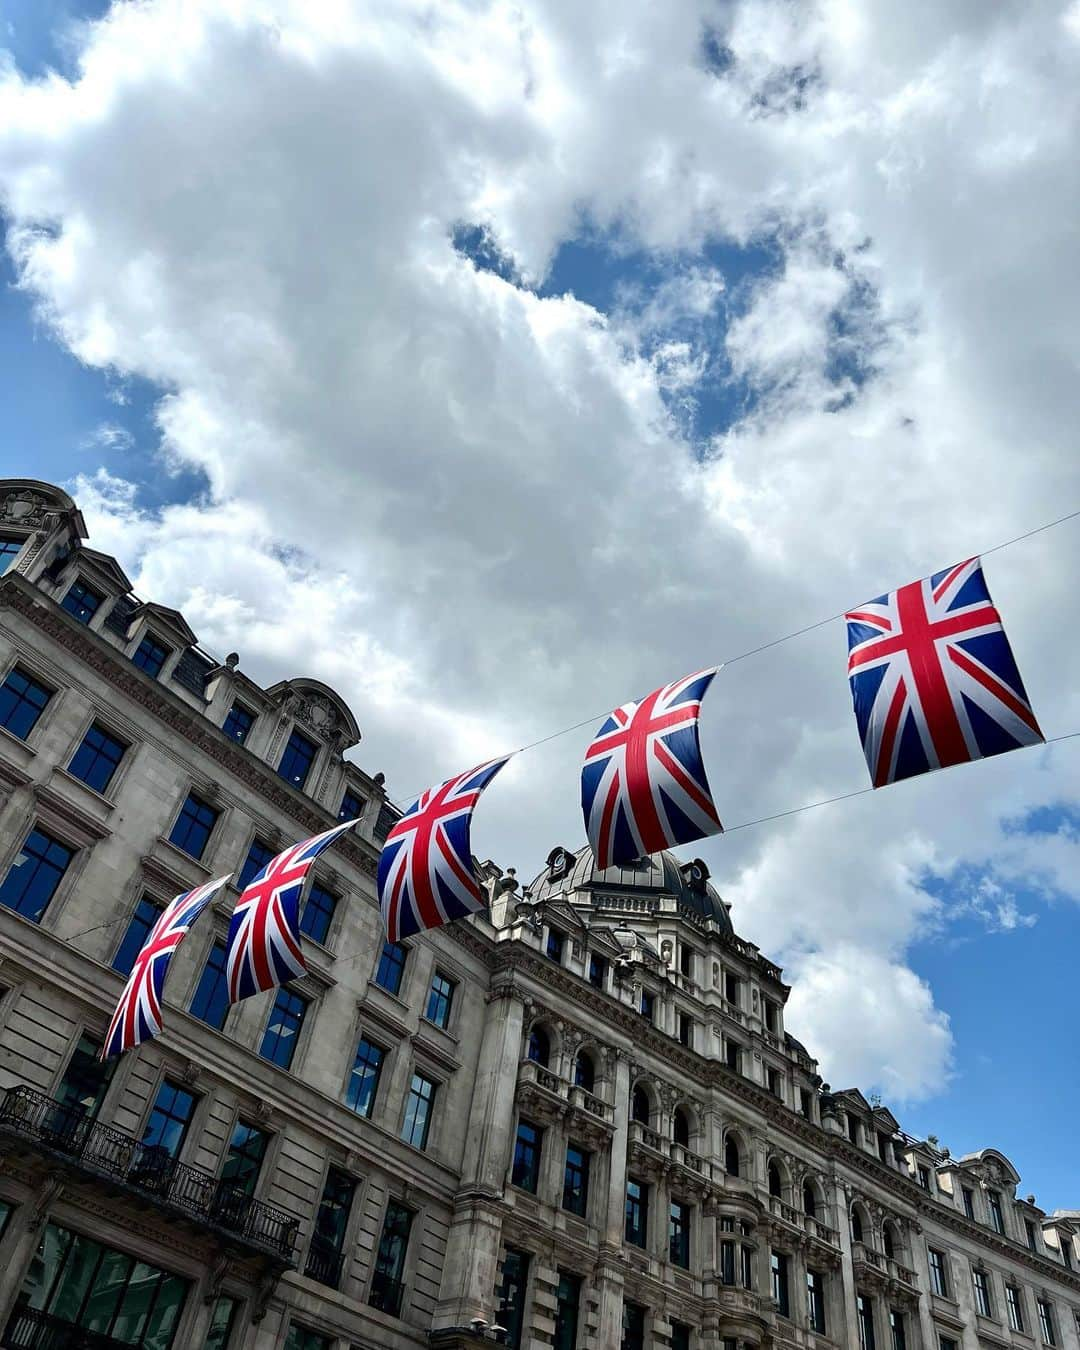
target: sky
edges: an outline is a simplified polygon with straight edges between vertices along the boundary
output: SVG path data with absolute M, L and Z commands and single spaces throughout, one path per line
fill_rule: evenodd
M 66 483 L 84 508 L 94 546 L 116 554 L 142 594 L 181 608 L 208 650 L 230 652 L 261 682 L 302 674 L 327 680 L 351 702 L 364 734 L 357 758 L 400 799 L 474 762 L 589 718 L 684 673 L 740 654 L 1080 508 L 1080 267 L 1077 262 L 1080 0 L 680 0 L 680 4 L 451 1 L 148 0 L 138 3 L 0 0 L 0 470 Z M 1080 893 L 1080 741 L 1066 741 L 925 777 L 685 848 L 705 859 L 741 933 L 783 964 L 793 987 L 786 1019 L 833 1085 L 879 1094 L 914 1135 L 934 1134 L 955 1153 L 1000 1147 L 1045 1209 L 1080 1205 L 1070 1126 L 1080 1105 L 1073 1036 Z M 844 625 L 836 621 L 722 670 L 706 700 L 701 740 L 721 815 L 730 827 L 866 785 L 846 682 Z M 1080 556 L 1080 520 L 987 555 L 986 574 L 1046 736 L 1080 730 L 1072 579 Z M 581 842 L 577 776 L 586 728 L 516 757 L 486 794 L 474 826 L 475 851 L 532 878 L 552 845 Z

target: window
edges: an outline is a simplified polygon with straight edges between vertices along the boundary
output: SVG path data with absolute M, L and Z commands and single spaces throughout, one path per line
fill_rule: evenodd
M 562 964 L 565 944 L 564 934 L 553 928 L 549 928 L 546 943 L 546 956 L 557 964 Z
M 10 567 L 15 559 L 21 551 L 24 541 L 5 536 L 0 538 L 0 575 L 4 574 Z
M 893 1258 L 895 1254 L 895 1244 L 893 1234 L 893 1228 L 891 1222 L 887 1222 L 883 1225 L 882 1234 L 884 1254 L 889 1258 Z
M 919 1164 L 917 1167 L 917 1183 L 925 1190 L 930 1191 L 930 1177 L 929 1170 L 925 1165 Z
M 361 1116 L 370 1118 L 376 1098 L 385 1053 L 382 1048 L 361 1036 L 358 1044 L 346 1091 L 346 1103 Z
M 218 1030 L 223 1028 L 230 1007 L 226 975 L 226 946 L 218 941 L 211 949 L 189 1007 L 191 1014 L 208 1025 Z
M 900 1310 L 894 1307 L 889 1309 L 889 1319 L 892 1342 L 892 1350 L 906 1350 L 906 1329 L 904 1313 Z
M 401 1135 L 404 1141 L 421 1150 L 426 1149 L 430 1128 L 432 1111 L 437 1087 L 435 1083 L 418 1072 L 414 1072 L 410 1083 Z
M 1024 1332 L 1025 1328 L 1022 1310 L 1021 1293 L 1018 1287 L 1011 1285 L 1005 1285 L 1005 1291 L 1008 1322 L 1011 1329 L 1018 1332 Z
M 725 998 L 728 1002 L 736 1007 L 740 1006 L 741 998 L 741 982 L 735 975 L 730 972 L 725 972 L 724 981 Z
M 721 1283 L 726 1286 L 734 1286 L 736 1282 L 736 1244 L 733 1238 L 723 1238 L 720 1244 L 720 1273 Z M 726 1231 L 733 1231 L 734 1224 L 732 1219 L 725 1220 L 721 1219 L 722 1225 L 726 1225 Z
M 811 1119 L 812 1115 L 812 1099 L 810 1091 L 805 1088 L 801 1088 L 799 1092 L 800 1112 L 806 1119 Z
M 590 1093 L 594 1092 L 595 1084 L 595 1066 L 591 1057 L 586 1051 L 580 1051 L 576 1058 L 574 1066 L 574 1081 L 575 1085 Z
M 363 798 L 351 790 L 346 788 L 337 814 L 339 821 L 359 819 L 363 814 L 365 802 Z
M 169 836 L 169 842 L 188 853 L 197 860 L 202 858 L 219 813 L 192 792 L 187 798 Z
M 77 1043 L 54 1096 L 63 1108 L 67 1108 L 66 1114 L 81 1121 L 95 1119 L 103 1101 L 116 1064 L 116 1059 L 103 1063 L 100 1059 L 101 1043 L 84 1033 Z
M 299 925 L 300 931 L 319 943 L 325 944 L 328 936 L 338 901 L 333 893 L 313 880 L 300 916 Z
M 1031 1251 L 1037 1251 L 1037 1242 L 1036 1227 L 1033 1221 L 1028 1218 L 1024 1219 L 1027 1245 Z
M 38 1345 L 41 1323 L 27 1314 L 30 1308 L 48 1320 L 45 1335 L 53 1344 L 104 1344 L 170 1350 L 188 1290 L 188 1282 L 133 1255 L 103 1245 L 79 1233 L 50 1222 L 45 1226 L 5 1336 L 13 1344 Z M 85 1336 L 70 1331 L 77 1327 Z
M 813 1185 L 808 1182 L 803 1185 L 803 1210 L 805 1214 L 811 1217 L 815 1217 L 817 1212 L 817 1203 L 816 1194 Z
M 682 1046 L 692 1049 L 693 1041 L 693 1019 L 681 1011 L 678 1015 L 678 1038 Z
M 973 1190 L 968 1187 L 961 1187 L 961 1194 L 964 1212 L 967 1218 L 974 1220 L 975 1216 Z
M 655 995 L 650 991 L 642 990 L 640 999 L 639 1012 L 642 1017 L 649 1022 L 653 1024 L 655 1011 Z
M 623 1308 L 623 1332 L 620 1350 L 644 1350 L 645 1342 L 645 1321 L 646 1309 L 639 1305 L 624 1301 Z
M 19 738 L 25 740 L 33 729 L 52 696 L 52 692 L 19 667 L 13 667 L 0 687 L 0 726 Z
M 133 663 L 151 678 L 156 679 L 160 673 L 169 654 L 169 649 L 148 634 L 142 639 L 132 656 Z
M 742 1256 L 742 1286 L 751 1291 L 754 1287 L 753 1263 L 754 1251 L 752 1247 L 744 1245 L 741 1250 Z M 749 1232 L 749 1226 L 744 1224 L 743 1227 L 745 1232 Z
M 790 1307 L 788 1281 L 788 1256 L 773 1249 L 770 1254 L 770 1265 L 772 1297 L 780 1316 L 787 1318 L 790 1316 Z
M 819 1272 L 808 1270 L 806 1275 L 808 1310 L 808 1322 L 811 1329 L 819 1334 L 824 1335 L 826 1330 L 824 1288 L 824 1278 Z M 900 1350 L 895 1346 L 893 1350 Z
M 580 1276 L 560 1270 L 558 1284 L 556 1290 L 556 1317 L 555 1321 L 554 1350 L 578 1350 L 578 1326 L 582 1280 Z
M 505 1344 L 513 1350 L 520 1350 L 523 1331 L 529 1268 L 531 1259 L 529 1253 L 508 1246 L 502 1265 L 502 1281 L 499 1290 L 499 1322 L 507 1329 Z
M 105 793 L 125 752 L 127 746 L 99 724 L 95 723 L 89 729 L 69 765 L 69 772 L 99 793 Z
M 375 983 L 391 994 L 397 995 L 400 990 L 404 973 L 408 949 L 397 943 L 385 942 L 380 957 L 375 977 Z
M 550 1060 L 550 1041 L 544 1029 L 538 1025 L 534 1025 L 530 1031 L 527 1047 L 527 1058 L 547 1068 Z
M 303 790 L 317 753 L 317 745 L 294 728 L 290 736 L 278 765 L 278 776 L 301 790 Z
M 738 1143 L 734 1136 L 729 1134 L 726 1138 L 724 1148 L 725 1170 L 728 1175 L 737 1177 L 740 1173 L 740 1155 Z
M 728 1069 L 736 1073 L 741 1073 L 741 1048 L 737 1042 L 729 1039 L 725 1045 L 725 1062 Z
M 684 944 L 681 944 L 679 953 L 680 973 L 685 977 L 689 979 L 693 978 L 695 963 L 695 954 L 692 948 Z
M 997 1234 L 1004 1235 L 1005 1227 L 1000 1193 L 993 1190 L 987 1190 L 987 1199 L 991 1225 Z
M 440 972 L 436 971 L 433 977 L 429 993 L 425 1017 L 436 1025 L 445 1029 L 449 1023 L 456 984 Z
M 532 1194 L 536 1194 L 538 1189 L 540 1160 L 542 1144 L 543 1131 L 529 1120 L 521 1119 L 518 1124 L 512 1165 L 511 1180 L 512 1184 Z
M 0 888 L 0 904 L 36 923 L 40 921 L 66 872 L 74 855 L 73 851 L 41 830 L 36 828 L 31 831 L 13 862 Z
M 690 1269 L 691 1206 L 681 1202 L 671 1202 L 669 1212 L 669 1258 L 672 1263 L 685 1269 Z
M 853 1207 L 851 1214 L 851 1235 L 854 1242 L 863 1242 L 863 1227 L 861 1211 L 857 1207 Z
M 858 1145 L 860 1137 L 860 1126 L 858 1118 L 849 1112 L 846 1115 L 846 1124 L 848 1137 L 851 1143 Z
M 399 1203 L 393 1200 L 388 1204 L 376 1257 L 368 1304 L 395 1317 L 400 1315 L 404 1290 L 403 1281 L 409 1237 L 414 1214 Z
M 1038 1299 L 1037 1304 L 1039 1326 L 1043 1342 L 1047 1345 L 1053 1347 L 1056 1343 L 1052 1307 L 1048 1300 Z
M 782 1197 L 782 1179 L 780 1171 L 778 1167 L 775 1163 L 770 1162 L 767 1169 L 767 1178 L 769 1194 L 774 1197 Z
M 221 1172 L 221 1184 L 235 1193 L 250 1197 L 255 1191 L 270 1138 L 264 1131 L 237 1120 Z
M 266 1027 L 259 1053 L 265 1059 L 286 1070 L 291 1066 L 308 1005 L 306 1000 L 287 987 L 279 987 Z
M 608 964 L 605 958 L 596 954 L 591 954 L 589 962 L 588 981 L 594 988 L 603 989 L 605 984 Z
M 320 1334 L 295 1322 L 290 1322 L 287 1336 L 282 1350 L 331 1350 L 331 1340 L 327 1337 Z
M 78 622 L 88 625 L 104 598 L 78 578 L 68 590 L 62 602 L 62 608 L 72 615 Z
M 873 1306 L 869 1298 L 857 1293 L 856 1300 L 860 1350 L 875 1350 L 875 1341 L 873 1317 Z
M 236 885 L 242 892 L 249 886 L 263 869 L 276 855 L 274 848 L 255 838 L 250 846 L 248 853 L 238 875 Z
M 929 1247 L 928 1252 L 928 1260 L 932 1292 L 942 1297 L 949 1297 L 949 1283 L 947 1269 L 947 1259 L 945 1253 Z
M 890 1136 L 884 1133 L 878 1133 L 878 1151 L 880 1160 L 884 1163 L 888 1164 L 890 1160 L 889 1155 Z
M 985 1271 L 976 1268 L 971 1271 L 977 1312 L 984 1317 L 991 1318 L 993 1314 L 988 1277 Z
M 691 1340 L 691 1328 L 685 1324 L 673 1321 L 671 1325 L 671 1350 L 690 1350 Z
M 249 732 L 255 721 L 255 714 L 239 703 L 234 703 L 231 707 L 222 726 L 222 730 L 226 736 L 241 744 L 245 742 Z
M 686 1112 L 680 1107 L 676 1107 L 672 1117 L 673 1139 L 676 1143 L 688 1148 L 690 1139 L 690 1123 Z
M 154 1104 L 143 1131 L 142 1144 L 174 1159 L 178 1157 L 195 1111 L 197 1100 L 193 1094 L 166 1079 L 160 1085 Z
M 647 1184 L 633 1178 L 628 1178 L 626 1190 L 625 1217 L 625 1238 L 628 1243 L 642 1249 L 646 1248 L 647 1234 L 649 1189 Z
M 304 1275 L 332 1288 L 337 1288 L 340 1280 L 342 1251 L 355 1188 L 354 1178 L 331 1166 L 328 1171 L 315 1221 Z
M 112 968 L 124 976 L 129 974 L 139 953 L 162 912 L 161 906 L 149 896 L 144 895 L 138 901 L 112 962 Z
M 766 1067 L 766 1086 L 769 1093 L 777 1097 L 781 1097 L 781 1074 L 775 1067 Z
M 776 1034 L 779 1029 L 779 1012 L 778 1007 L 771 999 L 764 999 L 764 1014 L 766 1029 L 771 1033 Z
M 643 1087 L 639 1085 L 634 1088 L 631 1100 L 631 1120 L 648 1126 L 651 1118 L 651 1113 L 649 1097 Z
M 228 1350 L 238 1308 L 237 1300 L 223 1294 L 216 1299 L 206 1337 L 204 1350 Z
M 565 1163 L 562 1208 L 579 1217 L 584 1218 L 587 1212 L 590 1160 L 590 1155 L 572 1143 L 567 1147 Z
M 943 1336 L 939 1336 L 938 1340 L 939 1350 L 959 1350 L 958 1343 L 952 1338 Z

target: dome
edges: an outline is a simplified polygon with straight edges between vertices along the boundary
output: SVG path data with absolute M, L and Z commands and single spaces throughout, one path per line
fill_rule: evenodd
M 538 902 L 559 896 L 575 903 L 575 893 L 583 893 L 576 903 L 591 903 L 593 894 L 602 905 L 604 895 L 670 895 L 705 919 L 716 923 L 723 933 L 734 932 L 727 908 L 710 880 L 707 865 L 700 858 L 682 863 L 668 851 L 637 859 L 625 865 L 603 869 L 598 866 L 590 848 L 584 844 L 575 851 L 558 846 L 549 853 L 545 868 L 528 887 L 532 899 Z

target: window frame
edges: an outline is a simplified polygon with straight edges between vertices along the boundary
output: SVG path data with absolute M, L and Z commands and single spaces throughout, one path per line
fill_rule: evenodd
M 372 983 L 393 998 L 403 1001 L 401 991 L 407 977 L 408 959 L 411 948 L 400 942 L 391 942 L 386 940 L 380 950 L 371 979 Z M 388 968 L 397 970 L 397 980 L 393 988 L 383 982 L 381 978 L 385 961 Z M 396 954 L 401 954 L 398 960 Z M 392 951 L 395 955 L 389 955 Z
M 647 1250 L 648 1239 L 650 1187 L 648 1182 L 637 1177 L 627 1174 L 624 1196 L 624 1242 L 641 1250 Z M 632 1213 L 636 1216 L 636 1222 L 633 1226 L 633 1232 L 640 1234 L 640 1241 L 631 1235 L 632 1229 L 631 1221 Z M 638 1196 L 632 1196 L 630 1192 L 631 1185 L 638 1189 Z
M 51 909 L 54 913 L 58 901 L 73 884 L 78 860 L 88 850 L 76 846 L 59 837 L 34 816 L 29 822 L 25 832 L 10 855 L 4 874 L 0 881 L 1 894 L 14 872 L 19 857 L 26 852 L 33 836 L 38 835 L 48 841 L 45 853 L 37 856 L 39 867 L 35 867 L 32 877 L 37 877 L 40 864 L 47 863 L 53 868 L 57 864 L 49 862 L 46 854 L 54 846 L 65 850 L 69 855 L 43 905 L 33 913 L 26 912 L 20 905 L 30 887 L 28 882 L 19 898 L 19 906 L 2 903 L 0 907 L 40 927 Z
M 460 982 L 453 979 L 441 969 L 437 967 L 433 969 L 423 1016 L 424 1020 L 444 1031 L 449 1031 L 456 1005 L 455 998 Z M 447 988 L 437 990 L 436 985 L 440 980 Z M 441 1015 L 434 1015 L 432 1008 Z
M 222 722 L 221 729 L 224 735 L 233 743 L 241 745 L 247 745 L 248 738 L 258 719 L 258 713 L 253 710 L 240 699 L 234 699 L 230 705 Z M 241 736 L 229 731 L 229 724 L 233 715 L 238 712 L 250 719 Z
M 928 1268 L 930 1280 L 931 1293 L 937 1296 L 951 1300 L 951 1275 L 949 1270 L 948 1255 L 946 1251 L 927 1246 Z
M 411 1072 L 408 1089 L 405 1094 L 399 1136 L 401 1141 L 422 1152 L 429 1153 L 432 1140 L 432 1131 L 436 1104 L 443 1082 L 414 1064 Z M 406 1134 L 410 1113 L 410 1105 L 414 1098 L 425 1103 L 426 1109 L 422 1126 L 420 1142 L 416 1142 L 415 1115 L 410 1133 Z M 415 1091 L 415 1084 L 418 1079 L 431 1089 L 426 1096 Z
M 88 789 L 107 800 L 114 799 L 133 748 L 131 742 L 112 729 L 104 719 L 96 715 L 96 711 L 87 724 L 69 757 L 64 772 Z M 90 737 L 95 731 L 119 747 L 120 753 L 103 785 L 99 786 L 75 771 L 74 764 Z M 94 749 L 92 764 L 105 757 L 99 747 Z
M 988 1319 L 993 1319 L 993 1300 L 988 1272 L 981 1267 L 972 1266 L 972 1283 L 976 1311 L 978 1315 Z
M 198 1021 L 223 1035 L 231 1011 L 236 1005 L 228 1000 L 227 967 L 227 941 L 215 934 L 208 947 L 188 1002 L 187 1013 Z M 219 950 L 221 955 L 221 968 L 213 972 L 215 976 L 215 996 L 224 988 L 224 1011 L 219 1025 L 209 1020 L 193 1009 L 210 966 L 211 957 Z
M 1005 1301 L 1008 1324 L 1011 1330 L 1022 1333 L 1026 1333 L 1022 1302 L 1023 1295 L 1020 1286 L 1006 1282 L 1005 1287 Z
M 194 1135 L 194 1127 L 203 1098 L 191 1088 L 164 1073 L 159 1079 L 154 1093 L 144 1117 L 140 1134 L 140 1142 L 144 1147 L 161 1150 L 162 1155 L 175 1164 L 183 1159 L 185 1147 Z M 147 1144 L 146 1137 L 158 1108 L 163 1091 L 169 1089 L 175 1094 L 182 1094 L 191 1100 L 190 1114 L 184 1119 L 163 1110 L 162 1115 L 168 1120 L 181 1122 L 179 1138 L 174 1148 L 161 1143 Z
M 573 1141 L 568 1141 L 566 1146 L 561 1207 L 564 1211 L 582 1219 L 587 1219 L 588 1215 L 592 1153 Z M 576 1155 L 573 1163 L 571 1159 L 572 1154 Z
M 313 875 L 308 883 L 300 910 L 298 921 L 299 932 L 323 948 L 328 948 L 342 896 L 321 881 L 317 875 Z M 310 926 L 305 926 L 306 917 L 312 904 L 313 896 L 316 891 L 323 897 L 329 898 L 330 903 L 328 908 L 321 900 L 315 905 L 313 913 L 326 917 L 324 930 L 313 932 Z M 313 920 L 306 920 L 310 925 Z
M 818 1335 L 826 1336 L 826 1298 L 824 1284 L 825 1278 L 822 1272 L 808 1267 L 806 1271 L 807 1303 L 808 1326 Z
M 183 798 L 165 837 L 167 843 L 198 864 L 207 866 L 208 856 L 212 856 L 215 838 L 220 832 L 221 823 L 226 812 L 207 800 L 191 785 Z M 201 851 L 197 854 L 191 852 L 185 845 L 178 842 L 175 836 L 189 802 L 194 802 L 214 814 L 214 819 L 206 835 Z
M 110 969 L 127 978 L 134 966 L 134 962 L 164 910 L 166 903 L 145 888 L 139 888 L 136 892 L 135 903 L 129 911 L 126 924 L 110 960 Z M 154 911 L 155 916 L 152 922 L 146 927 L 141 940 L 132 957 L 131 962 L 126 968 L 116 964 L 124 948 L 141 909 L 144 904 Z
M 1037 1312 L 1037 1320 L 1043 1344 L 1052 1347 L 1056 1347 L 1058 1343 L 1052 1302 L 1048 1298 L 1036 1298 Z
M 40 675 L 27 662 L 14 659 L 5 672 L 0 685 L 0 690 L 6 690 L 10 679 L 16 675 L 26 681 L 27 688 L 32 685 L 46 697 L 39 707 L 32 699 L 27 698 L 25 689 L 19 693 L 15 706 L 26 705 L 37 709 L 33 720 L 23 733 L 13 730 L 6 721 L 0 721 L 0 734 L 4 733 L 25 745 L 30 745 L 39 737 L 43 721 L 49 713 L 49 709 L 55 707 L 59 691 L 50 682 Z
M 545 1132 L 543 1127 L 525 1117 L 519 1117 L 515 1127 L 510 1168 L 510 1185 L 535 1197 L 539 1192 Z M 533 1139 L 523 1138 L 523 1131 L 533 1131 Z M 520 1162 L 527 1149 L 529 1155 L 527 1164 Z
M 147 627 L 140 634 L 137 641 L 133 641 L 129 658 L 134 667 L 149 679 L 160 682 L 170 658 L 176 650 L 157 635 L 153 630 Z M 138 658 L 146 644 L 163 653 L 160 663 L 154 670 L 150 670 L 147 665 L 140 662 Z
M 322 750 L 320 744 L 312 737 L 301 731 L 295 721 L 290 728 L 274 771 L 278 778 L 299 792 L 306 792 Z M 297 776 L 288 774 L 284 771 L 287 757 L 294 748 L 294 741 L 311 747 L 311 756 L 307 763 L 302 780 L 297 782 Z
M 88 583 L 80 573 L 76 572 L 59 603 L 61 608 L 77 622 L 86 627 L 90 625 L 106 601 L 107 596 Z M 71 606 L 68 602 L 76 587 L 81 587 L 84 595 L 94 597 L 94 603 L 88 614 L 84 619 L 78 609 L 81 601 L 77 600 Z
M 286 1072 L 296 1073 L 297 1055 L 305 1041 L 304 1034 L 313 1000 L 290 985 L 280 985 L 277 990 L 268 1012 L 258 1052 L 260 1058 Z M 267 1053 L 268 1042 L 272 1032 L 272 1020 L 279 1007 L 291 1000 L 299 1007 L 298 1017 L 294 1006 L 288 1009 L 288 1015 L 297 1017 L 296 1024 L 286 1038 L 280 1031 L 275 1035 L 274 1046 L 279 1047 L 284 1043 L 287 1047 L 287 1054 L 284 1061 L 272 1053 Z
M 373 1119 L 384 1069 L 390 1053 L 389 1049 L 368 1035 L 365 1028 L 361 1028 L 357 1036 L 352 1063 L 348 1070 L 345 1083 L 344 1105 L 362 1119 Z M 351 1099 L 353 1095 L 352 1089 L 361 1045 L 365 1045 L 378 1052 L 379 1058 L 373 1073 L 373 1083 L 369 1095 L 368 1110 L 362 1111 Z M 370 1067 L 370 1059 L 365 1059 L 364 1069 Z M 367 1082 L 366 1077 L 361 1077 L 361 1083 Z M 361 1094 L 358 1090 L 356 1096 L 359 1101 Z
M 692 1263 L 692 1224 L 693 1206 L 682 1200 L 669 1197 L 668 1214 L 668 1258 L 671 1264 L 681 1269 L 689 1271 Z

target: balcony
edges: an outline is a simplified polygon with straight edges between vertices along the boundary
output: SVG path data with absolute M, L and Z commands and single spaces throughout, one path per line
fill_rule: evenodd
M 540 1114 L 562 1116 L 568 1104 L 575 1116 L 575 1125 L 589 1134 L 596 1129 L 606 1136 L 614 1128 L 614 1108 L 601 1098 L 555 1073 L 535 1061 L 526 1059 L 520 1063 L 518 1077 L 518 1094 L 520 1099 Z
M 399 1279 L 395 1279 L 385 1272 L 376 1270 L 373 1276 L 368 1305 L 394 1317 L 400 1317 L 404 1296 L 404 1283 Z
M 0 1101 L 0 1142 L 25 1141 L 54 1162 L 62 1162 L 86 1178 L 129 1187 L 135 1196 L 151 1200 L 165 1211 L 237 1240 L 281 1263 L 290 1265 L 299 1219 L 255 1199 L 235 1187 L 219 1182 L 213 1175 L 180 1162 L 160 1148 L 146 1146 L 132 1136 L 87 1118 L 81 1108 L 61 1103 L 22 1085 L 7 1090 Z M 52 1350 L 55 1342 L 47 1338 L 10 1344 Z M 59 1339 L 54 1345 L 66 1350 L 69 1343 Z
M 837 1231 L 817 1217 L 809 1215 L 784 1201 L 780 1196 L 769 1195 L 769 1211 L 785 1225 L 807 1235 L 812 1239 L 834 1249 L 839 1249 L 839 1235 Z
M 331 1288 L 337 1289 L 340 1283 L 343 1261 L 342 1254 L 338 1251 L 312 1246 L 308 1254 L 304 1269 L 305 1276 Z
M 20 1308 L 13 1313 L 0 1340 L 2 1350 L 130 1350 L 130 1345 L 106 1335 L 86 1330 L 56 1317 L 30 1308 Z

